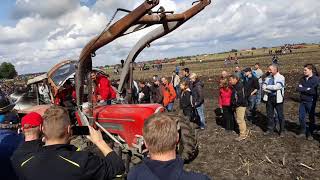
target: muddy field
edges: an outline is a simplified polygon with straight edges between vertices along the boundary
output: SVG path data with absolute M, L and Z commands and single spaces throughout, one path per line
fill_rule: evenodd
M 298 131 L 298 104 L 299 97 L 295 90 L 297 82 L 301 75 L 303 64 L 307 63 L 320 63 L 320 51 L 301 54 L 289 55 L 280 57 L 281 70 L 286 78 L 287 87 L 286 91 L 285 112 L 287 134 L 282 138 L 275 136 L 264 136 L 263 132 L 266 128 L 266 119 L 265 104 L 260 105 L 256 124 L 247 123 L 251 131 L 250 137 L 246 140 L 242 142 L 233 141 L 237 134 L 235 133 L 227 133 L 222 127 L 218 125 L 219 120 L 214 113 L 214 109 L 218 107 L 217 102 L 218 92 L 217 85 L 218 77 L 216 73 L 211 76 L 202 76 L 202 80 L 206 82 L 205 92 L 206 96 L 206 117 L 208 128 L 204 131 L 199 132 L 199 146 L 200 152 L 196 160 L 186 166 L 186 169 L 201 172 L 207 174 L 215 179 L 320 179 L 320 159 L 319 136 L 315 136 L 313 141 L 296 138 L 296 134 Z M 252 65 L 256 62 L 260 62 L 264 68 L 270 61 L 270 57 L 263 57 L 258 59 L 246 59 L 241 62 L 243 67 Z M 216 63 L 217 67 L 222 67 L 222 63 Z M 220 72 L 223 68 L 217 68 L 216 72 Z M 320 112 L 319 104 L 316 112 Z
M 206 99 L 205 104 L 207 125 L 207 129 L 198 133 L 199 137 L 199 156 L 191 163 L 187 165 L 185 169 L 204 173 L 215 179 L 286 179 L 290 180 L 295 179 L 320 179 L 320 159 L 319 136 L 315 136 L 315 140 L 310 141 L 303 139 L 296 138 L 296 134 L 298 130 L 298 113 L 299 97 L 295 90 L 298 80 L 301 76 L 304 63 L 315 63 L 320 70 L 320 48 L 306 49 L 295 54 L 280 56 L 280 71 L 286 78 L 286 87 L 285 115 L 287 132 L 283 138 L 276 136 L 264 136 L 263 132 L 266 128 L 266 119 L 265 104 L 260 105 L 256 124 L 247 123 L 251 131 L 250 137 L 247 140 L 240 142 L 234 140 L 237 136 L 236 132 L 232 133 L 227 132 L 219 125 L 219 119 L 215 116 L 214 111 L 218 106 L 218 83 L 219 73 L 223 70 L 233 71 L 234 65 L 224 68 L 222 60 L 215 60 L 199 62 L 185 65 L 192 71 L 199 74 L 205 83 L 205 91 Z M 258 57 L 249 57 L 240 60 L 240 67 L 251 67 L 258 61 L 264 71 L 271 62 L 271 56 L 260 56 Z M 152 77 L 153 73 L 162 76 L 170 74 L 176 65 L 166 65 L 161 72 L 149 71 L 141 73 L 135 73 L 135 79 L 141 79 L 145 77 Z M 319 104 L 316 112 L 320 112 Z M 317 114 L 319 120 L 319 114 Z

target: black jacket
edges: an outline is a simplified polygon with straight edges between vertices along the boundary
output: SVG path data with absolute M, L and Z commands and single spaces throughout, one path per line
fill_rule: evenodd
M 242 83 L 242 82 L 239 81 L 236 85 L 233 86 L 231 101 L 232 107 L 247 107 L 248 103 L 245 93 L 244 87 Z
M 152 101 L 154 103 L 162 104 L 163 100 L 163 96 L 161 88 L 162 87 L 155 84 L 154 83 L 151 87 L 151 91 Z
M 193 102 L 194 106 L 197 107 L 201 106 L 204 102 L 203 88 L 204 86 L 203 82 L 199 80 L 195 80 L 197 81 L 193 82 L 192 92 Z
M 146 158 L 147 159 L 144 159 L 142 163 L 136 166 L 129 172 L 128 176 L 128 180 L 210 180 L 207 176 L 197 173 L 188 172 L 183 170 L 183 160 L 180 158 L 175 159 L 167 162 L 157 161 Z
M 313 100 L 317 98 L 317 88 L 319 84 L 319 78 L 316 76 L 311 76 L 307 81 L 306 77 L 301 78 L 299 84 L 297 88 L 297 91 L 300 92 L 300 100 L 304 102 L 313 102 Z
M 190 116 L 191 118 L 193 108 L 192 105 L 192 95 L 190 90 L 185 90 L 187 91 L 181 92 L 180 103 L 180 109 L 184 110 L 183 111 L 183 114 L 186 116 Z
M 145 85 L 141 90 L 141 91 L 144 95 L 142 99 L 141 98 L 141 103 L 150 103 L 151 102 L 150 99 L 150 90 L 149 86 Z
M 56 145 L 44 146 L 39 150 L 39 145 L 35 143 L 33 144 L 25 144 L 19 148 L 12 158 L 12 163 L 20 179 L 38 180 L 51 180 L 64 179 L 68 180 L 105 179 L 111 179 L 124 171 L 124 165 L 121 159 L 113 152 L 109 153 L 105 158 L 101 158 L 89 152 L 81 151 L 77 151 L 76 146 L 64 144 Z
M 249 97 L 251 94 L 255 89 L 259 90 L 260 88 L 259 82 L 257 78 L 253 76 L 250 78 L 245 78 L 244 83 L 244 85 L 246 97 Z M 257 94 L 256 92 L 255 94 Z

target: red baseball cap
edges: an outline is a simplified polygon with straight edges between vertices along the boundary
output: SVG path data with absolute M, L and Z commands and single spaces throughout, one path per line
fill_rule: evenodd
M 39 126 L 43 123 L 43 119 L 40 114 L 39 114 L 35 112 L 30 112 L 32 113 L 29 113 L 22 118 L 21 123 L 23 129 L 33 128 Z

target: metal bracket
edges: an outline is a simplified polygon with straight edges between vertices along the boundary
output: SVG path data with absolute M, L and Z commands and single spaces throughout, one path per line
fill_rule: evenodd
M 95 124 L 104 132 L 115 142 L 118 144 L 119 144 L 119 146 L 123 149 L 125 149 L 124 145 L 118 141 L 115 137 L 104 128 L 101 124 L 96 121 Z

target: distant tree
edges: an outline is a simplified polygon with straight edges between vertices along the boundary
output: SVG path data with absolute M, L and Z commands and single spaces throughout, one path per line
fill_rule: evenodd
M 238 50 L 237 49 L 233 49 L 229 52 L 238 52 Z
M 268 49 L 268 47 L 262 47 L 262 49 Z
M 251 50 L 256 50 L 257 48 L 256 47 L 252 47 Z
M 3 79 L 1 78 L 8 79 L 12 79 L 17 76 L 17 71 L 16 73 L 15 66 L 12 64 L 7 62 L 3 62 L 0 66 L 0 78 Z

